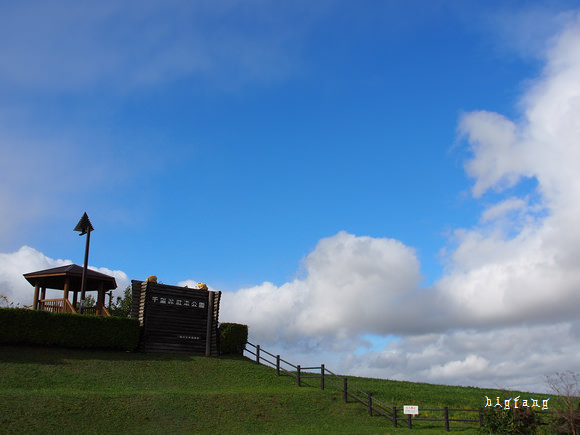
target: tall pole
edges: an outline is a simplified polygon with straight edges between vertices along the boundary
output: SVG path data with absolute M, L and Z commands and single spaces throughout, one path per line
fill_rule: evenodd
M 90 232 L 94 230 L 86 212 L 85 212 L 78 223 L 74 230 L 80 232 L 80 236 L 87 234 L 86 245 L 85 250 L 84 263 L 81 280 L 81 293 L 80 310 L 80 314 L 84 314 L 85 304 L 85 298 L 86 284 L 88 264 L 89 248 L 90 240 Z
M 84 261 L 81 282 L 81 292 L 80 313 L 84 315 L 85 303 L 85 296 L 86 284 L 88 264 L 89 249 L 90 239 L 90 231 L 88 231 L 87 234 L 85 250 Z

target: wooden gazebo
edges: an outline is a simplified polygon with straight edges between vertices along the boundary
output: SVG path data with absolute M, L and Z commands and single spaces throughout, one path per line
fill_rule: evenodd
M 35 287 L 34 296 L 33 309 L 54 312 L 62 312 L 77 313 L 76 307 L 78 296 L 81 290 L 81 286 L 83 267 L 73 264 L 25 274 L 24 276 L 28 282 Z M 87 271 L 85 291 L 97 291 L 98 294 L 95 307 L 85 307 L 85 314 L 92 314 L 110 316 L 105 307 L 105 293 L 109 290 L 118 288 L 114 277 L 89 269 Z M 64 290 L 63 298 L 57 299 L 46 299 L 46 288 L 51 289 Z M 69 294 L 73 292 L 73 298 L 72 305 L 69 299 Z

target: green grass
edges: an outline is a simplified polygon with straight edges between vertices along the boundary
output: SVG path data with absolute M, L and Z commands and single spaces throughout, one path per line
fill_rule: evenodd
M 392 422 L 381 416 L 370 417 L 365 407 L 353 401 L 344 404 L 342 393 L 328 383 L 325 391 L 321 391 L 318 380 L 308 379 L 305 386 L 298 387 L 294 378 L 288 375 L 277 377 L 274 369 L 257 364 L 243 357 L 208 358 L 195 356 L 168 354 L 150 354 L 34 347 L 0 346 L 0 434 L 27 433 L 143 433 L 322 433 L 376 434 L 411 433 L 407 428 L 393 428 Z M 438 407 L 477 408 L 485 405 L 485 396 L 507 398 L 519 395 L 541 399 L 549 396 L 510 392 L 349 377 L 350 382 L 388 405 L 401 407 L 406 404 L 415 404 L 422 408 Z M 418 422 L 413 425 L 426 434 L 444 433 L 443 422 Z M 478 433 L 478 426 L 451 422 L 452 433 Z

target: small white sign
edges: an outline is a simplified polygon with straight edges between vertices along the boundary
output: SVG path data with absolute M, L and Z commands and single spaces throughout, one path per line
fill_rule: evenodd
M 417 415 L 419 414 L 419 411 L 418 406 L 405 405 L 404 408 L 404 414 L 408 414 Z

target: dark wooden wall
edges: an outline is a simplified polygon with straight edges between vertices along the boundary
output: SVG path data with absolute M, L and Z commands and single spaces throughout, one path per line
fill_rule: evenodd
M 202 355 L 215 356 L 219 354 L 218 322 L 221 292 L 217 292 L 134 280 L 132 284 L 133 299 L 131 317 L 138 318 L 142 327 L 142 335 L 139 350 L 147 352 L 180 352 Z

